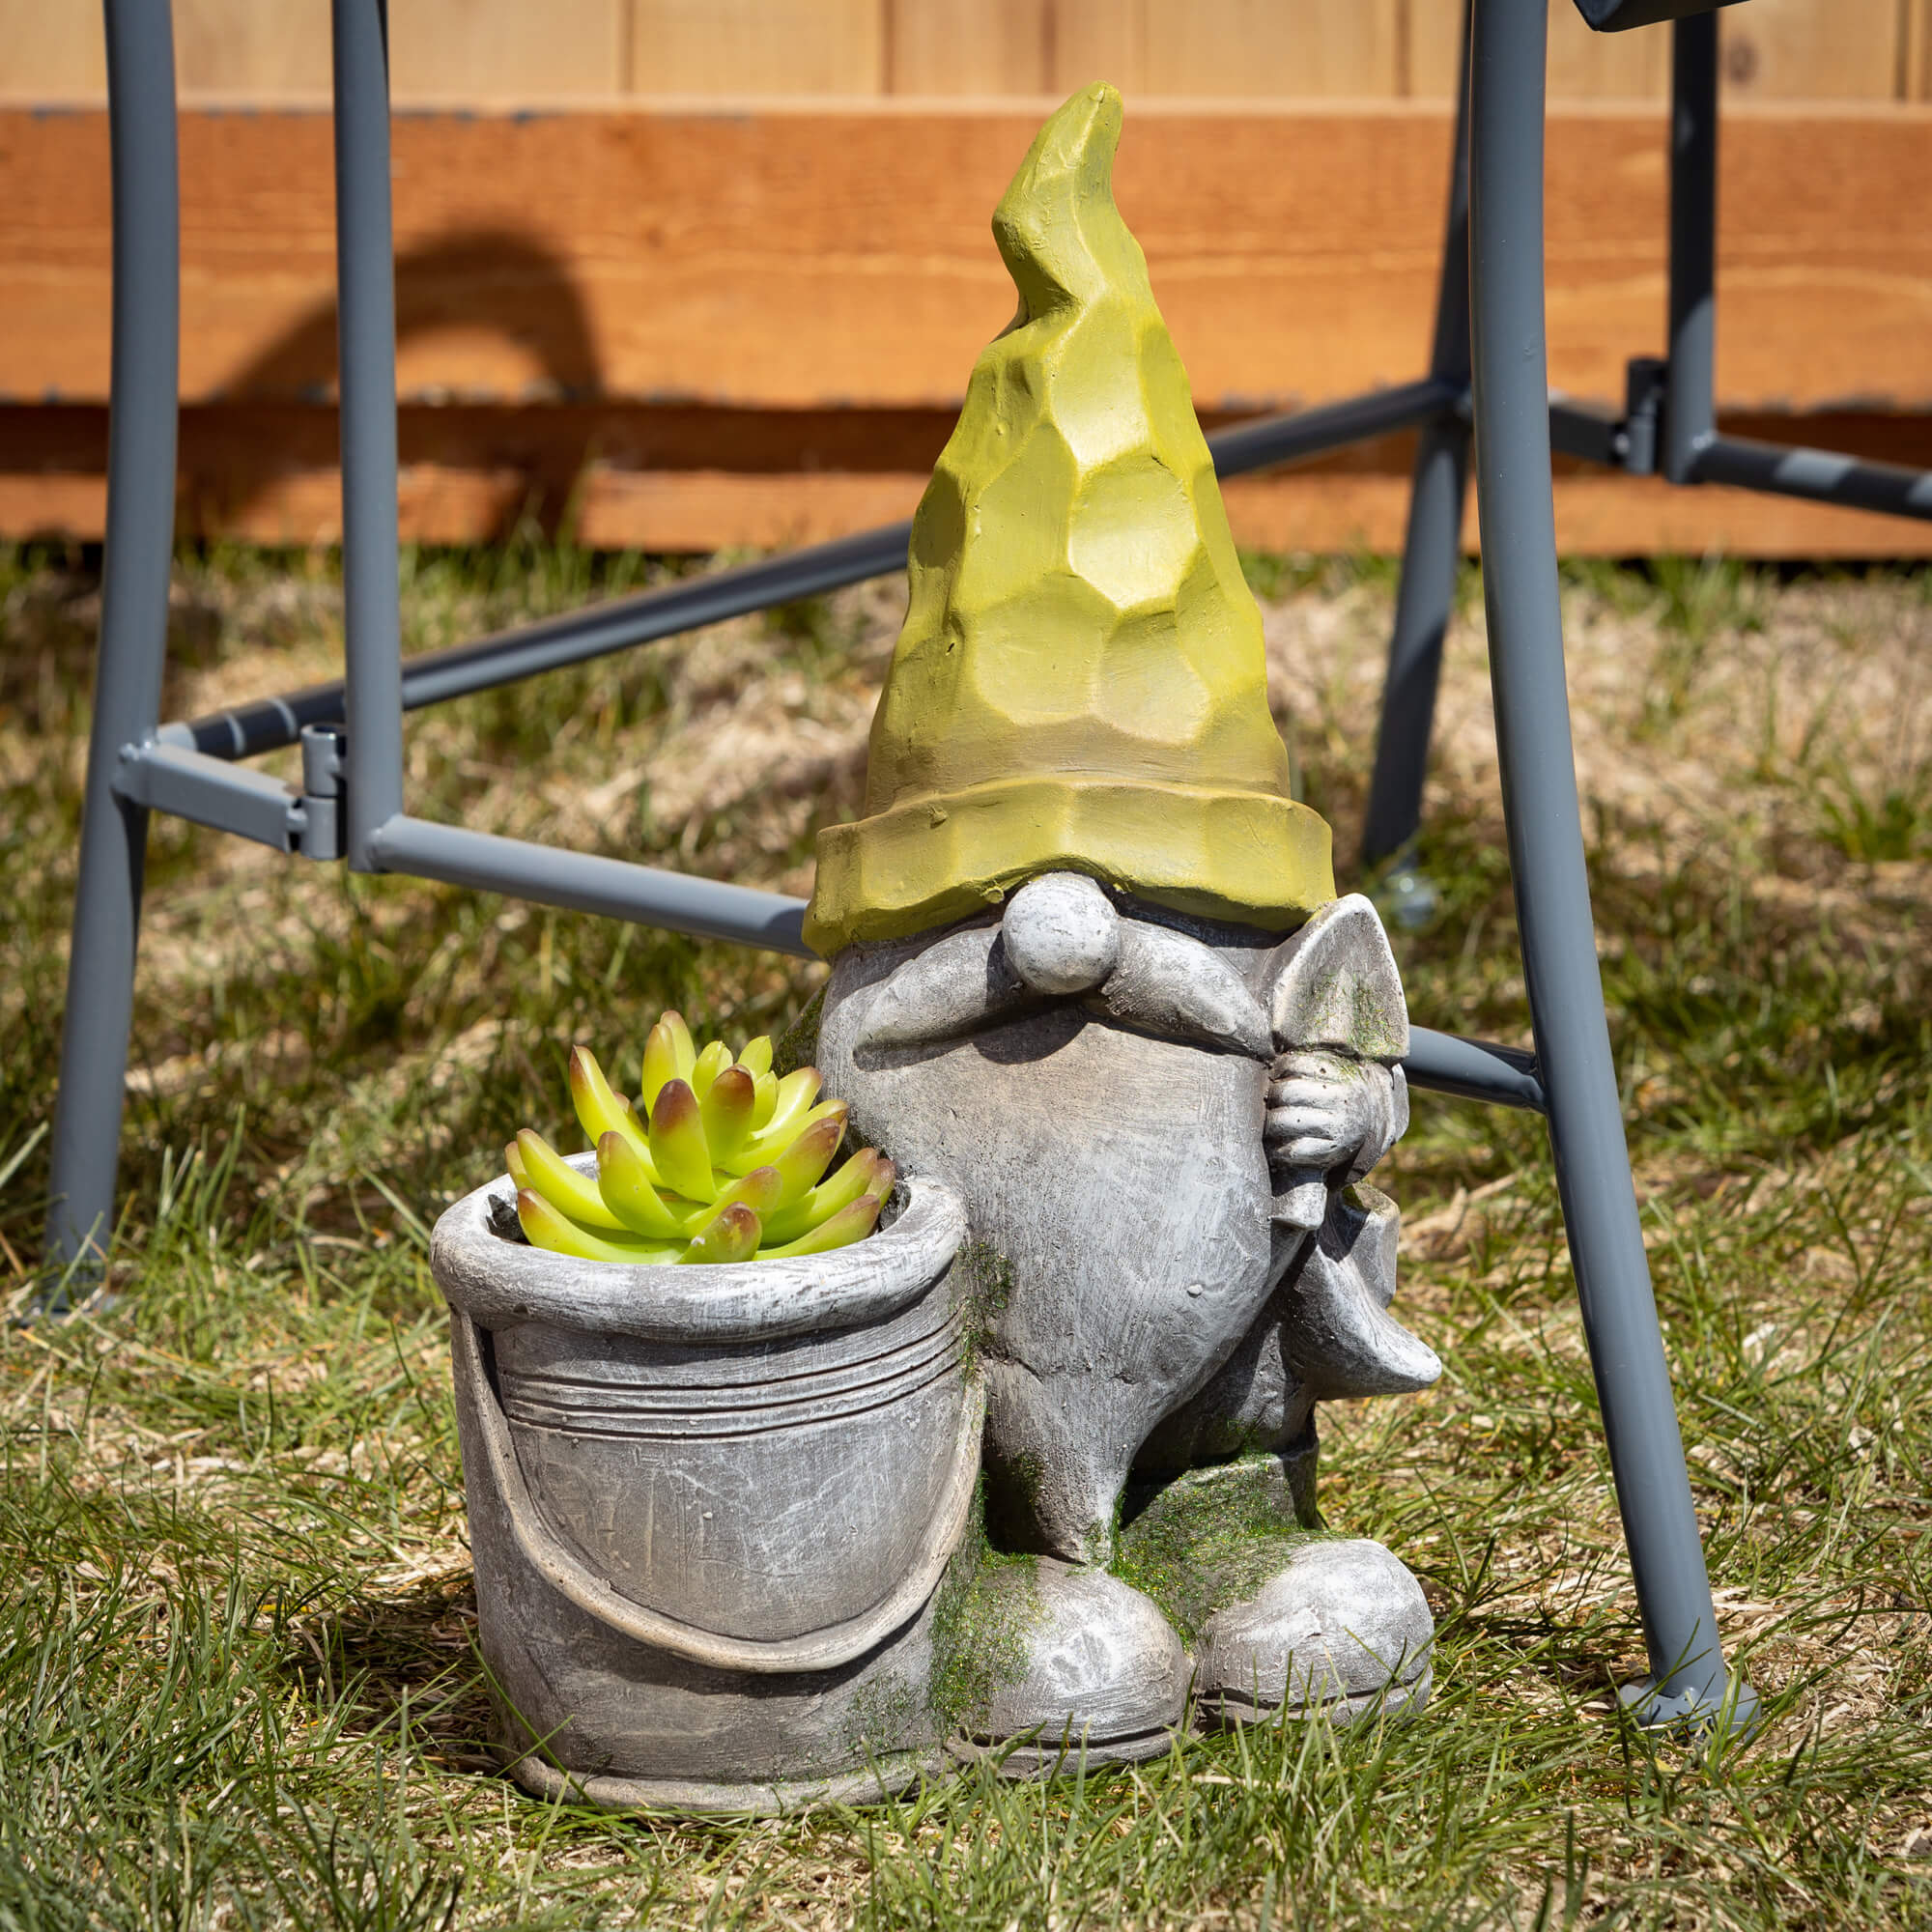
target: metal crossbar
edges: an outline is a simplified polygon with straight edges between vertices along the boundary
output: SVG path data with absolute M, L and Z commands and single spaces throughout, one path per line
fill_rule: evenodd
M 1550 448 L 1684 484 L 1713 480 L 1918 516 L 1932 515 L 1932 480 L 1915 471 L 1717 435 L 1712 422 L 1717 30 L 1708 14 L 1674 22 L 1669 359 L 1634 361 L 1622 417 L 1549 397 L 1542 267 L 1546 0 L 1472 0 L 1429 373 L 1409 384 L 1222 432 L 1209 444 L 1223 476 L 1293 461 L 1403 428 L 1420 431 L 1364 852 L 1373 861 L 1403 851 L 1415 832 L 1474 437 L 1499 759 L 1535 1054 L 1415 1027 L 1406 1069 L 1414 1087 L 1545 1113 L 1652 1672 L 1636 1700 L 1655 1722 L 1752 1703 L 1721 1657 L 1630 1174 L 1596 954 L 1567 709 L 1550 490 Z M 803 956 L 802 900 L 419 819 L 403 810 L 402 719 L 406 712 L 903 568 L 910 526 L 891 526 L 404 661 L 400 650 L 395 355 L 384 0 L 332 0 L 345 584 L 343 679 L 183 723 L 158 724 L 176 474 L 179 227 L 172 29 L 167 0 L 105 0 L 113 171 L 113 376 L 101 629 L 54 1137 L 50 1259 L 98 1265 L 112 1223 L 148 812 L 165 811 L 311 859 L 437 880 Z M 270 779 L 237 761 L 299 742 L 300 786 Z M 1646 0 L 1645 15 L 1708 0 Z
M 912 526 L 904 521 L 665 588 L 616 600 L 404 661 L 401 702 L 406 711 L 514 683 L 529 676 L 904 570 Z M 1218 476 L 1228 477 L 1293 462 L 1467 411 L 1467 385 L 1428 378 L 1352 399 L 1238 426 L 1208 439 Z M 160 728 L 158 738 L 228 759 L 249 756 L 294 743 L 303 725 L 342 719 L 345 684 L 339 680 Z

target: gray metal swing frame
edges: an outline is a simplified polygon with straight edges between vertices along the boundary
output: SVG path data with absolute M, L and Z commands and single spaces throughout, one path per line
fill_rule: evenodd
M 1652 1674 L 1624 1694 L 1645 1722 L 1748 1721 L 1755 1700 L 1724 1665 L 1632 1184 L 1595 949 L 1567 705 L 1550 486 L 1550 447 L 1679 483 L 1716 481 L 1914 516 L 1932 516 L 1932 476 L 1716 435 L 1713 425 L 1717 26 L 1707 11 L 1674 21 L 1669 360 L 1635 362 L 1621 419 L 1548 398 L 1544 314 L 1545 0 L 1472 0 L 1435 334 L 1428 374 L 1374 394 L 1239 426 L 1209 439 L 1222 476 L 1292 462 L 1403 429 L 1421 432 L 1365 844 L 1371 862 L 1403 852 L 1415 834 L 1473 440 L 1498 747 L 1535 1054 L 1416 1027 L 1406 1071 L 1412 1086 L 1545 1114 Z M 149 813 L 166 812 L 310 859 L 434 880 L 806 957 L 799 899 L 414 818 L 404 810 L 403 716 L 416 709 L 904 568 L 910 526 L 904 523 L 407 660 L 401 655 L 394 304 L 385 0 L 332 0 L 345 638 L 342 679 L 182 723 L 158 719 L 174 524 L 180 321 L 177 109 L 169 0 L 105 0 L 113 185 L 113 362 L 101 626 L 52 1153 L 49 1265 L 98 1269 L 113 1221 Z M 274 781 L 242 761 L 299 742 L 301 785 Z M 1647 20 L 1711 0 L 1621 0 Z M 1597 25 L 1605 0 L 1578 0 Z

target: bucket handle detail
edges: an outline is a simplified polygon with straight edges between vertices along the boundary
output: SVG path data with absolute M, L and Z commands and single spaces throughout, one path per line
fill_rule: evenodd
M 978 1381 L 969 1381 L 951 1470 L 924 1544 L 903 1579 L 869 1610 L 824 1630 L 790 1638 L 740 1638 L 713 1632 L 638 1604 L 598 1577 L 555 1536 L 528 1490 L 495 1389 L 485 1369 L 477 1325 L 468 1313 L 452 1307 L 452 1348 L 457 1371 L 472 1392 L 483 1454 L 520 1550 L 535 1571 L 579 1607 L 618 1633 L 703 1666 L 766 1673 L 794 1673 L 837 1668 L 866 1655 L 916 1614 L 935 1588 L 963 1532 L 977 1483 L 985 1390 Z

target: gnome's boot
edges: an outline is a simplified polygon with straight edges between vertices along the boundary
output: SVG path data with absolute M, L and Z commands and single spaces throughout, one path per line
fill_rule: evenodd
M 995 1634 L 980 1663 L 988 1675 L 984 1692 L 965 1714 L 955 1750 L 968 1757 L 992 1748 L 1008 1776 L 1024 1776 L 1090 1764 L 1135 1761 L 1166 1751 L 1185 1716 L 1189 1663 L 1178 1634 L 1149 1598 L 1104 1571 L 1041 1559 L 996 1568 L 985 1585 L 980 1616 Z
M 1367 1539 L 1336 1539 L 1305 1544 L 1254 1596 L 1211 1616 L 1201 1633 L 1196 1678 L 1197 1715 L 1203 1722 L 1242 1723 L 1278 1717 L 1289 1719 L 1322 1716 L 1346 1721 L 1370 1714 L 1397 1718 L 1418 1715 L 1427 1704 L 1433 1681 L 1434 1621 L 1421 1589 L 1405 1565 L 1380 1545 Z

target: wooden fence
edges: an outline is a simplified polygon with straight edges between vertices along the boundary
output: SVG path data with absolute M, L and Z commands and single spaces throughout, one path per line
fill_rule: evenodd
M 1050 98 L 1096 75 L 1118 79 L 1130 99 L 1118 185 L 1208 420 L 1315 401 L 1421 373 L 1446 179 L 1456 0 L 391 0 L 396 205 L 406 527 L 426 540 L 470 540 L 533 509 L 599 543 L 678 549 L 804 540 L 906 513 L 948 429 L 975 354 L 1011 308 L 986 217 Z M 1719 389 L 1729 423 L 1902 461 L 1932 461 L 1932 0 L 1752 0 L 1725 13 Z M 305 544 L 336 533 L 327 0 L 175 0 L 184 97 L 183 527 Z M 0 0 L 0 536 L 99 533 L 104 495 L 109 218 L 99 13 L 92 0 Z M 1615 399 L 1625 358 L 1662 346 L 1666 30 L 1592 38 L 1562 0 L 1552 15 L 1549 245 L 1552 380 L 1577 395 Z M 1568 469 L 1558 479 L 1559 533 L 1567 548 L 1616 553 L 1722 545 L 1756 554 L 1928 554 L 1932 526 Z M 1312 549 L 1400 541 L 1407 445 L 1399 440 L 1230 490 L 1230 514 L 1251 543 Z
M 633 96 L 1057 96 L 1102 74 L 1132 95 L 1445 99 L 1454 84 L 1460 0 L 393 0 L 392 80 L 398 99 L 530 104 Z M 1932 0 L 1753 0 L 1723 14 L 1724 86 L 1731 99 L 1922 100 L 1932 97 Z M 327 93 L 327 0 L 176 0 L 179 74 L 185 92 L 240 95 L 259 104 Z M 38 100 L 97 99 L 105 87 L 99 0 L 0 0 L 0 98 Z M 1569 0 L 1551 0 L 1551 99 L 1661 99 L 1667 81 L 1667 32 L 1592 36 Z

